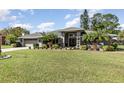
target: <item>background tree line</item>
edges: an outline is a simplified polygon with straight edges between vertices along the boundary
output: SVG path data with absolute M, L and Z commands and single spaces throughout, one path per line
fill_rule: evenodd
M 105 45 L 105 41 L 107 43 L 107 47 L 105 48 L 108 50 L 116 50 L 117 48 L 117 42 L 120 40 L 124 40 L 124 31 L 121 31 L 119 28 L 120 24 L 119 23 L 119 18 L 115 15 L 109 13 L 107 14 L 97 13 L 93 15 L 94 16 L 90 18 L 88 14 L 88 11 L 85 9 L 83 14 L 81 14 L 80 19 L 80 27 L 84 30 L 86 31 L 87 34 L 83 35 L 83 41 L 84 41 L 86 45 L 92 45 L 92 46 L 95 51 L 98 47 L 97 46 L 101 44 L 99 43 L 104 43 Z M 115 40 L 114 42 L 111 36 L 113 35 L 115 34 L 117 35 L 117 39 L 118 39 L 115 43 Z M 91 33 L 87 33 L 88 31 Z
M 5 28 L 1 30 L 0 29 L 0 33 L 2 36 L 6 36 L 5 37 L 6 44 L 9 44 L 16 43 L 16 42 L 18 38 L 19 37 L 23 35 L 21 34 L 31 34 L 29 33 L 31 32 L 26 29 L 19 27 L 8 27 L 10 28 Z
M 119 18 L 115 15 L 108 13 L 110 14 L 106 14 L 98 13 L 94 14 L 93 17 L 90 18 L 88 14 L 88 11 L 85 9 L 83 14 L 81 14 L 80 19 L 80 27 L 84 29 L 85 30 L 96 31 L 100 31 L 98 30 L 104 31 L 111 34 L 118 34 L 119 32 L 118 26 L 120 25 L 119 22 Z

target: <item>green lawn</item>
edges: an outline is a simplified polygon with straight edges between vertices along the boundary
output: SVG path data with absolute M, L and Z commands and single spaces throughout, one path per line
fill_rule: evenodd
M 23 50 L 19 51 L 15 51 L 6 53 L 7 54 L 11 54 L 13 57 L 10 59 L 0 60 L 0 82 L 47 82 L 73 82 L 124 82 L 124 52 L 95 52 L 91 51 L 73 50 Z
M 12 46 L 8 45 L 2 45 L 1 48 L 4 49 L 8 48 L 12 48 Z
M 118 45 L 118 48 L 122 51 L 124 51 L 124 45 Z

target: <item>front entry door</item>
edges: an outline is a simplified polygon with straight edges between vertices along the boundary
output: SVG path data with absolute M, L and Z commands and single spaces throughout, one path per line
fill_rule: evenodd
M 69 38 L 69 46 L 73 47 L 76 46 L 76 38 Z

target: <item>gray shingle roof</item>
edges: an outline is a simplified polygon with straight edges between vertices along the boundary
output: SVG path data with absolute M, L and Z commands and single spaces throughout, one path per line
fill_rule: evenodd
M 74 32 L 81 31 L 85 31 L 83 29 L 75 27 L 69 27 L 67 28 L 56 30 L 56 32 Z
M 43 37 L 42 36 L 42 34 L 40 33 L 32 33 L 34 34 L 25 35 L 18 38 L 29 39 L 35 39 Z

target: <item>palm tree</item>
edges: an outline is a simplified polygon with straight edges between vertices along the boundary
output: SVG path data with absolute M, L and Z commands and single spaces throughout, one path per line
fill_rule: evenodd
M 107 35 L 108 34 L 102 31 L 94 31 L 94 32 L 87 34 L 86 33 L 83 37 L 84 42 L 87 44 L 93 45 L 92 46 L 94 51 L 95 50 L 97 49 L 97 45 L 101 42 L 105 41 L 109 42 L 110 40 L 109 36 Z

